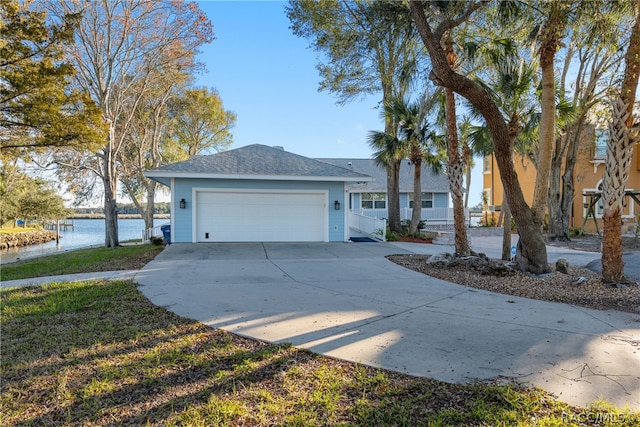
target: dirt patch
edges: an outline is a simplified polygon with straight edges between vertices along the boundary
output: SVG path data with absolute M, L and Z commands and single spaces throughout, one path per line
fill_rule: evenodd
M 601 310 L 611 309 L 633 313 L 640 313 L 640 288 L 637 282 L 613 286 L 603 283 L 599 274 L 588 269 L 569 266 L 567 274 L 554 271 L 546 275 L 530 275 L 515 270 L 507 262 L 495 259 L 484 261 L 477 257 L 451 258 L 447 261 L 434 263 L 429 261 L 430 255 L 391 255 L 387 258 L 398 265 L 444 280 L 462 285 L 504 294 L 540 300 L 566 303 Z
M 550 240 L 546 242 L 549 245 L 559 247 L 563 247 L 578 250 L 593 252 L 601 252 L 602 242 L 602 236 L 595 234 L 587 234 L 574 237 L 569 241 L 556 241 Z M 632 236 L 623 236 L 622 241 L 624 252 L 633 251 L 640 251 L 640 237 Z

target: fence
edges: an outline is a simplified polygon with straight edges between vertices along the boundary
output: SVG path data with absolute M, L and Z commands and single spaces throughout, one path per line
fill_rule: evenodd
M 448 223 L 453 223 L 453 208 L 421 208 L 421 220 L 426 222 L 447 224 Z M 388 218 L 388 213 L 386 209 L 354 209 L 353 212 L 364 216 L 382 219 Z M 410 220 L 412 215 L 413 208 L 400 208 L 400 220 Z M 465 218 L 468 218 L 469 213 L 467 208 L 465 211 Z
M 142 239 L 143 243 L 147 243 L 150 242 L 152 237 L 162 237 L 163 235 L 162 231 L 161 229 L 162 225 L 157 225 L 159 226 L 154 226 L 154 227 L 143 230 L 142 235 Z

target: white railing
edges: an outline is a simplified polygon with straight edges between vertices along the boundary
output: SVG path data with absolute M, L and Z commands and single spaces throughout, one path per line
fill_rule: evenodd
M 453 222 L 453 208 L 421 208 L 421 220 L 428 222 L 440 222 L 444 224 Z M 380 219 L 384 219 L 388 218 L 388 213 L 386 209 L 355 209 L 354 212 L 367 217 L 371 217 Z M 412 215 L 412 208 L 400 208 L 400 220 L 410 220 Z M 467 210 L 465 210 L 465 217 L 467 217 Z
M 152 237 L 163 237 L 163 234 L 161 229 L 162 225 L 158 225 L 151 228 L 146 229 L 142 231 L 142 239 L 143 243 L 147 243 L 150 242 Z
M 387 223 L 386 219 L 379 219 L 374 217 L 366 216 L 349 210 L 349 227 L 368 235 L 372 238 L 377 240 L 386 241 L 386 233 Z

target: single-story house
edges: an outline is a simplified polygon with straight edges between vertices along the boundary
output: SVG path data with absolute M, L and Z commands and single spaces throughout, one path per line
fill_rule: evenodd
M 194 156 L 188 160 L 145 171 L 145 176 L 169 187 L 171 191 L 171 241 L 187 243 L 209 242 L 346 241 L 350 238 L 349 219 L 351 211 L 371 216 L 386 217 L 386 169 L 369 159 L 313 159 L 288 152 L 281 148 L 256 144 L 214 154 Z M 448 209 L 448 183 L 446 177 L 424 168 L 422 210 Z M 409 210 L 413 203 L 408 193 L 413 193 L 413 168 L 404 160 L 400 178 L 401 206 Z
M 285 151 L 281 148 L 255 144 L 211 155 L 194 156 L 187 160 L 148 171 L 144 175 L 171 188 L 171 242 L 320 241 L 345 241 L 349 239 L 347 222 L 348 184 L 370 181 L 372 177 L 338 166 Z

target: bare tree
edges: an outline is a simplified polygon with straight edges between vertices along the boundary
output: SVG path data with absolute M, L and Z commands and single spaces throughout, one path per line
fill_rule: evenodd
M 83 16 L 76 34 L 76 42 L 68 51 L 78 72 L 75 77 L 76 83 L 90 94 L 102 113 L 102 117 L 108 128 L 108 136 L 102 149 L 98 151 L 91 169 L 101 179 L 104 191 L 105 235 L 105 247 L 119 246 L 116 200 L 119 177 L 118 155 L 124 146 L 138 107 L 152 81 L 154 73 L 163 72 L 170 68 L 178 70 L 189 70 L 194 68 L 194 54 L 200 45 L 213 40 L 212 25 L 195 3 L 165 0 L 97 0 L 89 2 L 77 0 L 60 0 L 47 6 L 58 15 L 82 12 Z

